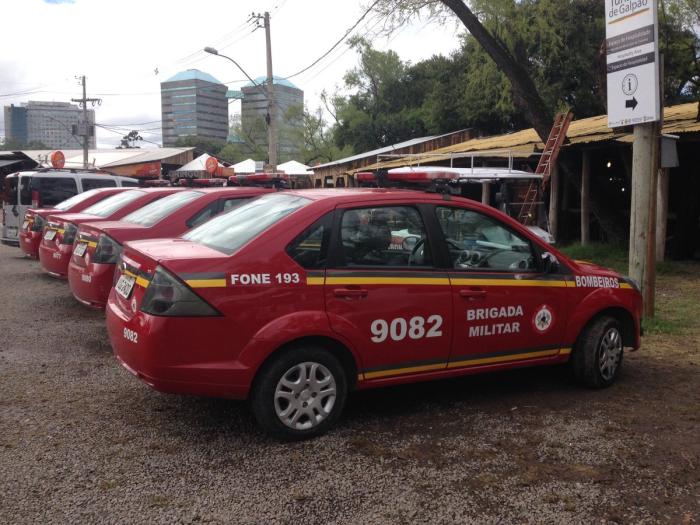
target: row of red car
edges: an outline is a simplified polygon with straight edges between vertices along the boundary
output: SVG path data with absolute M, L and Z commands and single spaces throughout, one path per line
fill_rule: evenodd
M 177 236 L 220 213 L 234 208 L 251 198 L 271 190 L 253 187 L 189 188 L 116 188 L 91 190 L 77 195 L 60 204 L 58 209 L 32 209 L 27 212 L 20 233 L 20 248 L 30 257 L 39 259 L 45 271 L 55 277 L 68 279 L 73 294 L 78 301 L 93 307 L 104 308 L 113 283 L 114 269 L 124 242 L 141 239 Z
M 641 297 L 635 282 L 611 270 L 569 259 L 516 221 L 492 208 L 446 192 L 393 189 L 333 189 L 275 191 L 267 188 L 232 187 L 211 189 L 171 188 L 101 190 L 83 193 L 51 210 L 30 210 L 22 229 L 21 246 L 54 276 L 67 277 L 74 295 L 84 304 L 106 308 L 108 334 L 116 357 L 125 368 L 158 391 L 247 399 L 262 428 L 284 439 L 302 439 L 321 434 L 338 421 L 349 391 L 520 367 L 569 363 L 576 379 L 592 388 L 609 386 L 618 378 L 625 348 L 640 347 Z

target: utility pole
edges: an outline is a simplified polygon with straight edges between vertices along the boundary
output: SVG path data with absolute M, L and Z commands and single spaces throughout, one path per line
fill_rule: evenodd
M 636 3 L 606 2 L 605 16 L 606 36 L 608 126 L 614 128 L 633 126 L 633 149 L 630 214 L 629 261 L 629 275 L 640 284 L 644 303 L 643 312 L 645 318 L 654 317 L 656 246 L 656 209 L 658 168 L 660 155 L 659 144 L 663 119 L 663 74 L 658 51 L 658 0 L 645 1 Z
M 267 96 L 268 140 L 268 157 L 272 170 L 275 171 L 277 166 L 277 126 L 274 96 L 274 88 L 272 66 L 271 41 L 270 18 L 269 12 L 264 12 L 264 25 L 266 37 L 267 80 Z
M 90 129 L 88 121 L 87 104 L 88 102 L 92 103 L 93 107 L 97 104 L 101 104 L 101 99 L 95 98 L 87 98 L 86 91 L 86 78 L 84 75 L 80 77 L 83 93 L 81 99 L 71 99 L 71 101 L 79 103 L 83 111 L 83 124 L 78 126 L 78 134 L 83 136 L 83 168 L 87 169 L 89 165 L 88 152 Z

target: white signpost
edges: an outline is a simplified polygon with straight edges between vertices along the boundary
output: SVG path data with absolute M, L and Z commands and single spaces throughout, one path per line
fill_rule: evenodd
M 645 123 L 660 120 L 657 0 L 606 0 L 606 37 L 608 125 L 611 128 Z

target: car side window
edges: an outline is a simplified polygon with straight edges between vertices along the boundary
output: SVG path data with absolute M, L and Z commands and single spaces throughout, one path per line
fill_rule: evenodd
M 211 203 L 191 217 L 186 223 L 188 228 L 193 228 L 205 222 L 215 215 L 220 203 L 216 202 L 216 201 Z
M 510 271 L 525 272 L 537 270 L 536 259 L 530 242 L 500 222 L 484 214 L 471 210 L 437 206 L 436 211 L 438 220 L 448 246 L 451 263 L 454 269 L 480 271 Z
M 303 232 L 287 247 L 287 254 L 301 266 L 306 269 L 322 269 L 326 266 L 328 250 L 332 225 L 332 218 L 333 214 L 329 213 L 317 221 Z
M 432 257 L 423 220 L 418 210 L 409 206 L 396 206 L 345 210 L 341 219 L 340 242 L 340 264 L 347 267 L 368 266 L 409 267 L 423 267 L 432 265 Z
M 250 198 L 230 198 L 232 199 L 227 199 L 223 201 L 222 214 L 229 211 L 242 205 L 250 200 Z
M 83 191 L 86 191 L 97 188 L 110 187 L 116 187 L 116 181 L 112 179 L 93 179 L 83 178 L 82 183 Z

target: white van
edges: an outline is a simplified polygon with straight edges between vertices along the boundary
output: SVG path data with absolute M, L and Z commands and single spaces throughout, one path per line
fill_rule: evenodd
M 97 188 L 114 187 L 139 186 L 137 179 L 111 175 L 103 172 L 87 171 L 71 169 L 63 170 L 48 168 L 31 171 L 16 172 L 5 177 L 3 188 L 2 219 L 3 223 L 2 236 L 0 240 L 3 244 L 15 246 L 19 246 L 19 227 L 25 215 L 26 210 L 30 208 L 51 208 L 60 202 L 85 191 Z

